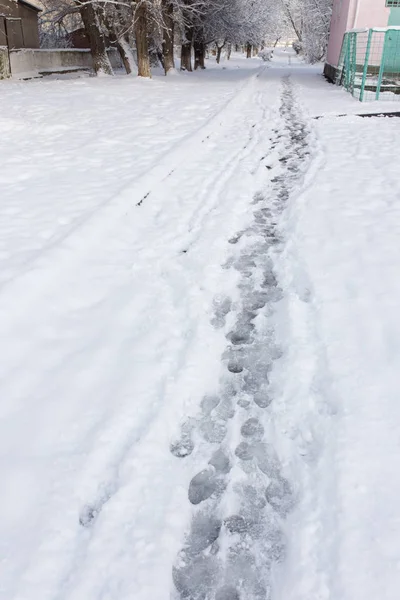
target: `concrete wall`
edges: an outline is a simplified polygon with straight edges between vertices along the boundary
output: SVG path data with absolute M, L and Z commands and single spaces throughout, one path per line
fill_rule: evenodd
M 18 78 L 24 78 L 37 76 L 41 73 L 57 72 L 68 71 L 68 69 L 93 69 L 93 63 L 90 50 L 72 49 L 21 49 L 19 50 L 11 50 L 10 54 L 11 70 L 12 76 Z M 114 48 L 108 51 L 111 62 L 114 69 L 121 68 L 123 65 L 118 53 Z
M 386 0 L 334 0 L 329 41 L 327 55 L 327 63 L 334 66 L 338 65 L 344 33 L 348 30 L 355 28 L 378 27 L 386 27 L 389 21 L 390 9 L 386 7 Z

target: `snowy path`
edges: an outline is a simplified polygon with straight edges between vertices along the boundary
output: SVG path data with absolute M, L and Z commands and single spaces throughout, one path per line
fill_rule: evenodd
M 189 470 L 168 453 L 169 440 L 189 402 L 195 405 L 217 385 L 224 335 L 215 332 L 209 321 L 229 237 L 248 219 L 247 210 L 258 171 L 264 171 L 259 149 L 267 130 L 265 89 L 258 76 L 252 73 L 221 116 L 217 117 L 158 162 L 156 167 L 38 256 L 3 287 L 0 302 L 3 348 L 0 374 L 3 399 L 1 449 L 5 494 L 2 498 L 2 552 L 7 558 L 2 580 L 5 597 L 81 598 L 110 596 L 144 598 L 161 596 L 170 585 L 172 563 L 183 532 Z
M 181 599 L 264 600 L 271 597 L 271 574 L 273 567 L 284 559 L 286 544 L 283 523 L 295 500 L 294 492 L 277 452 L 280 433 L 275 427 L 271 405 L 280 401 L 274 389 L 275 365 L 282 355 L 282 350 L 276 342 L 275 324 L 277 317 L 276 303 L 281 301 L 284 293 L 277 280 L 274 264 L 283 244 L 280 231 L 280 218 L 292 190 L 300 183 L 307 156 L 307 130 L 296 108 L 290 79 L 284 77 L 280 116 L 272 133 L 270 151 L 277 149 L 279 172 L 253 197 L 252 222 L 228 241 L 234 248 L 224 268 L 237 270 L 240 294 L 235 303 L 226 297 L 217 308 L 213 323 L 225 331 L 227 343 L 223 356 L 226 373 L 221 376 L 219 393 L 202 397 L 200 414 L 183 424 L 181 439 L 172 444 L 172 452 L 179 457 L 190 455 L 197 438 L 209 464 L 193 477 L 189 485 L 189 501 L 200 508 L 194 512 L 191 527 L 174 568 L 174 581 Z
M 321 81 L 315 71 L 284 59 L 267 69 L 259 61 L 233 61 L 231 69 L 133 85 L 132 80 L 48 82 L 4 85 L 15 120 L 0 119 L 10 147 L 2 174 L 0 326 L 0 461 L 2 488 L 0 511 L 0 600 L 312 600 L 397 600 L 400 514 L 396 502 L 400 488 L 397 413 L 399 268 L 397 159 L 391 150 L 399 136 L 398 121 L 326 116 L 361 110 L 359 104 Z M 15 180 L 23 125 L 19 111 L 24 90 L 34 98 L 28 113 L 32 170 Z M 386 145 L 379 160 L 373 159 L 378 130 Z M 59 118 L 71 135 L 52 137 Z M 45 115 L 44 93 L 54 108 L 54 121 Z M 74 138 L 82 128 L 84 140 Z

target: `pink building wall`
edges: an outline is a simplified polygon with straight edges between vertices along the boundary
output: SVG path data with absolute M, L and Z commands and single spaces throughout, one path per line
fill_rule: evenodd
M 327 53 L 327 63 L 334 66 L 338 65 L 342 43 L 344 33 L 351 29 L 369 27 L 386 27 L 388 24 L 390 9 L 385 6 L 385 0 L 334 0 L 332 14 L 330 35 Z

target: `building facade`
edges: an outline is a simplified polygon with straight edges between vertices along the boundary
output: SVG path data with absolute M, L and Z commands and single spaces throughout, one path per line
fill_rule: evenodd
M 396 26 L 400 26 L 400 0 L 334 0 L 332 13 L 330 33 L 327 55 L 324 73 L 329 79 L 334 80 L 336 70 L 338 66 L 343 39 L 345 32 L 355 29 Z
M 6 47 L 8 50 L 24 48 L 39 48 L 39 38 L 38 17 L 40 10 L 37 6 L 25 0 L 0 0 L 0 47 Z

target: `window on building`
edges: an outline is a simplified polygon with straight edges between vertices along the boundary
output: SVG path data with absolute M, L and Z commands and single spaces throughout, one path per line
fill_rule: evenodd
M 389 7 L 400 7 L 400 0 L 386 0 L 386 6 Z

